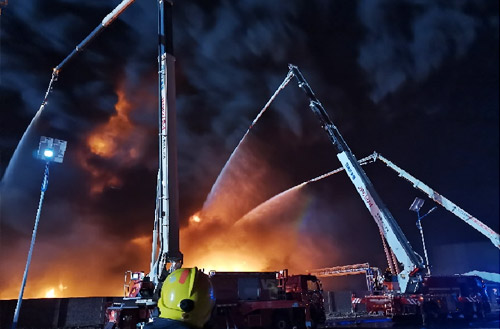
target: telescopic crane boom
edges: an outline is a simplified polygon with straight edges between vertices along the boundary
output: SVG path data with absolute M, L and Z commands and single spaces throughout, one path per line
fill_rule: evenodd
M 381 155 L 380 153 L 374 152 L 368 156 L 359 160 L 359 164 L 363 166 L 364 165 L 375 162 L 379 160 L 386 164 L 390 168 L 396 172 L 398 176 L 403 178 L 407 181 L 411 183 L 414 188 L 423 192 L 431 199 L 442 206 L 444 208 L 452 213 L 474 228 L 490 240 L 494 246 L 500 249 L 500 235 L 488 226 L 475 217 L 473 216 L 450 200 L 430 187 L 420 180 L 416 178 L 406 171 L 398 166 L 394 163 Z M 345 169 L 341 167 L 322 176 L 325 176 L 337 173 Z
M 158 0 L 158 37 L 159 43 L 158 47 L 159 83 L 159 168 L 157 182 L 157 199 L 155 221 L 153 232 L 152 255 L 149 277 L 155 285 L 164 280 L 168 272 L 174 270 L 182 265 L 183 257 L 179 248 L 178 198 L 177 164 L 176 133 L 175 86 L 175 58 L 173 54 L 172 12 L 173 2 L 168 0 Z M 165 268 L 170 263 L 170 269 Z
M 416 290 L 421 279 L 420 273 L 424 266 L 419 259 L 393 217 L 378 195 L 368 177 L 361 167 L 337 128 L 331 120 L 326 111 L 297 67 L 290 64 L 289 69 L 297 79 L 299 87 L 305 92 L 310 101 L 309 106 L 313 112 L 319 119 L 322 127 L 327 133 L 330 140 L 337 150 L 337 156 L 356 189 L 394 253 L 398 261 L 402 264 L 403 268 L 397 275 L 399 285 L 402 292 L 412 292 Z

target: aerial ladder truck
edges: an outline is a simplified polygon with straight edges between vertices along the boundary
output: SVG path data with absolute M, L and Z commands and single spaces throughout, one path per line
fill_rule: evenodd
M 382 201 L 361 165 L 370 160 L 374 161 L 378 158 L 437 202 L 485 235 L 498 247 L 498 235 L 482 223 L 442 196 L 377 153 L 358 162 L 337 128 L 297 67 L 289 64 L 290 71 L 297 80 L 299 86 L 305 93 L 309 99 L 309 106 L 320 121 L 322 127 L 337 150 L 337 156 L 341 164 L 376 223 L 382 236 L 382 240 L 390 270 L 397 279 L 397 285 L 388 284 L 381 290 L 363 298 L 353 298 L 353 303 L 364 303 L 369 311 L 380 313 L 391 317 L 413 315 L 421 316 L 424 324 L 429 317 L 435 318 L 460 314 L 471 319 L 472 315 L 482 316 L 491 310 L 485 290 L 484 282 L 477 276 L 454 276 L 434 277 L 425 275 L 425 265 L 422 260 L 413 249 L 398 224 Z M 344 274 L 344 268 L 341 272 L 336 269 L 328 269 L 328 274 Z
M 334 124 L 326 111 L 297 67 L 293 65 L 289 65 L 290 70 L 296 78 L 299 86 L 305 93 L 309 99 L 309 106 L 320 121 L 322 127 L 328 135 L 330 140 L 337 150 L 337 156 L 348 176 L 354 185 L 365 205 L 374 219 L 383 237 L 390 247 L 390 251 L 386 253 L 390 267 L 393 268 L 399 284 L 399 290 L 402 292 L 413 292 L 417 291 L 422 279 L 423 262 L 417 256 L 387 207 L 383 203 L 371 182 L 345 141 L 337 127 Z M 403 266 L 400 270 L 393 260 L 392 253 L 394 253 L 396 259 Z
M 172 0 L 158 0 L 158 90 L 159 106 L 158 110 L 159 126 L 159 158 L 155 217 L 153 231 L 151 259 L 149 273 L 126 271 L 125 276 L 125 295 L 124 302 L 108 308 L 106 312 L 106 329 L 116 328 L 121 329 L 135 328 L 141 322 L 147 322 L 155 311 L 162 284 L 168 274 L 182 266 L 183 256 L 179 248 L 178 193 L 177 166 L 176 131 L 175 88 L 175 58 L 173 54 Z

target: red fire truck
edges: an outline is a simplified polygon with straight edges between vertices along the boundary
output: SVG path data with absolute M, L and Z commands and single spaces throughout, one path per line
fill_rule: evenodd
M 238 328 L 278 328 L 282 329 L 295 327 L 300 328 L 313 328 L 325 321 L 325 314 L 323 306 L 323 296 L 320 281 L 313 275 L 288 275 L 288 270 L 278 272 L 210 272 L 211 279 L 213 284 L 216 297 L 216 311 L 213 321 L 214 327 L 219 328 L 233 327 Z
M 325 315 L 321 282 L 314 275 L 288 275 L 288 269 L 277 272 L 221 272 L 211 271 L 209 275 L 213 284 L 216 298 L 216 305 L 211 324 L 213 328 L 221 328 L 234 327 L 243 329 L 248 328 L 313 328 L 325 322 Z M 138 323 L 147 323 L 150 317 L 155 311 L 156 304 L 152 298 L 153 287 L 143 272 L 130 272 L 125 273 L 124 298 L 123 303 L 119 303 L 107 309 L 106 314 L 108 324 L 106 328 L 117 328 L 124 329 L 135 328 Z
M 371 294 L 359 297 L 353 296 L 352 301 L 353 311 L 358 311 L 362 304 L 366 309 L 366 311 L 372 314 L 378 314 L 396 319 L 404 317 L 415 316 L 422 317 L 423 321 L 427 322 L 446 319 L 449 316 L 456 318 L 462 317 L 469 320 L 475 317 L 480 318 L 484 318 L 491 310 L 485 285 L 482 279 L 476 276 L 469 276 L 458 275 L 454 276 L 432 276 L 424 277 L 421 287 L 418 293 L 414 294 L 399 293 L 387 290 L 383 291 L 373 291 Z

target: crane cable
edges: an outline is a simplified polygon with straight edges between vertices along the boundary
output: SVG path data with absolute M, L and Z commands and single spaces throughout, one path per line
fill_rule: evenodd
M 396 273 L 396 269 L 393 262 L 392 256 L 391 254 L 392 250 L 389 250 L 386 240 L 386 239 L 381 228 L 379 231 L 381 238 L 385 254 L 389 269 L 390 269 L 391 273 L 395 274 Z

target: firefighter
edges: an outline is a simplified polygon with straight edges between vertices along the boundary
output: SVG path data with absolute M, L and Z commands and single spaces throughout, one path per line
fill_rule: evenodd
M 392 269 L 388 267 L 388 269 L 387 267 L 384 273 L 384 281 L 387 282 L 392 282 L 393 280 L 393 274 L 391 270 Z
M 213 288 L 209 277 L 195 267 L 193 268 L 182 268 L 174 271 L 168 275 L 163 284 L 160 298 L 158 302 L 158 306 L 160 313 L 159 317 L 154 319 L 152 323 L 147 324 L 144 328 L 187 329 L 196 329 L 201 328 L 209 321 L 215 302 Z

